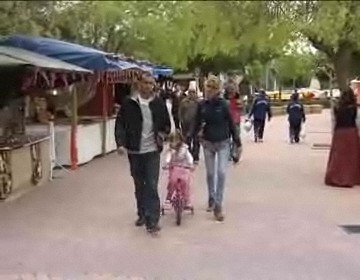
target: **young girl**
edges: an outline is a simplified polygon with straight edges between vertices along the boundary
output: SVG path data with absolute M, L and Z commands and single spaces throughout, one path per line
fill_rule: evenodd
M 190 184 L 190 178 L 191 172 L 194 168 L 193 158 L 188 148 L 180 131 L 178 129 L 176 132 L 171 134 L 169 140 L 169 149 L 166 154 L 165 163 L 164 169 L 169 169 L 169 181 L 167 189 L 168 191 L 165 204 L 169 204 L 172 196 L 175 190 L 174 187 L 178 180 L 185 183 L 183 187 L 185 199 L 186 207 L 190 207 L 190 194 L 189 190 Z

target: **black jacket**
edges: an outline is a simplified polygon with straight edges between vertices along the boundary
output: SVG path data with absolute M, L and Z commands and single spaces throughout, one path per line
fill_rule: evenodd
M 287 109 L 288 119 L 290 123 L 298 123 L 305 122 L 306 120 L 305 112 L 303 104 L 301 103 L 297 100 L 293 100 L 288 104 Z
M 335 122 L 335 129 L 348 128 L 354 128 L 358 125 L 356 125 L 357 113 L 357 107 L 355 106 L 350 106 L 344 107 L 341 108 L 337 107 L 334 108 Z
M 266 115 L 268 115 L 268 119 L 271 119 L 272 115 L 270 102 L 269 98 L 265 95 L 261 95 L 257 97 L 256 97 L 254 101 L 250 112 L 249 117 L 254 116 L 254 119 L 257 120 L 264 120 L 266 119 Z
M 232 138 L 234 142 L 239 147 L 241 144 L 239 135 L 237 135 L 235 126 L 233 121 L 231 115 L 228 105 L 224 99 L 218 98 L 213 100 L 207 100 L 203 101 L 199 107 L 199 112 L 197 115 L 197 124 L 196 131 L 202 131 L 202 137 L 203 139 L 213 143 L 225 141 L 226 140 Z
M 181 101 L 186 97 L 185 93 L 181 92 L 178 97 L 177 92 L 174 92 L 172 95 L 172 110 L 171 108 L 172 115 L 174 119 L 178 119 L 178 114 Z
M 137 100 L 129 97 L 124 100 L 117 116 L 115 126 L 115 139 L 118 147 L 124 147 L 128 150 L 138 152 L 140 149 L 142 134 L 142 128 L 143 118 L 140 106 Z M 155 97 L 149 104 L 152 113 L 154 134 L 158 147 L 159 151 L 162 151 L 164 138 L 171 132 L 171 124 L 167 107 L 164 101 L 160 97 Z

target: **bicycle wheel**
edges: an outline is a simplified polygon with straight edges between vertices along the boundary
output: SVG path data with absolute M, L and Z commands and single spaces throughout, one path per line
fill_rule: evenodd
M 177 206 L 175 210 L 176 214 L 176 225 L 180 226 L 181 225 L 182 215 L 182 209 L 180 199 L 177 204 Z
M 175 211 L 176 219 L 176 225 L 181 225 L 182 214 L 183 208 L 182 198 L 181 194 L 177 188 L 176 193 L 176 194 L 174 198 L 174 202 L 173 206 Z

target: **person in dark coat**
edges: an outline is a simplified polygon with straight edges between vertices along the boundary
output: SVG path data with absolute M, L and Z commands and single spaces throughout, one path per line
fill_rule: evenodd
M 306 120 L 304 108 L 303 104 L 299 101 L 299 95 L 296 91 L 292 96 L 290 102 L 287 107 L 288 120 L 289 124 L 289 132 L 290 142 L 293 143 L 299 143 L 300 139 L 300 134 L 303 122 L 304 124 Z
M 335 125 L 327 167 L 325 178 L 325 184 L 329 186 L 340 187 L 352 187 L 356 185 L 360 185 L 360 140 L 356 124 L 357 112 L 356 98 L 351 88 L 350 88 L 342 92 L 338 104 L 334 109 Z
M 145 73 L 140 77 L 138 92 L 132 96 L 125 99 L 116 118 L 115 131 L 115 140 L 120 153 L 125 149 L 127 150 L 131 174 L 133 178 L 135 186 L 135 195 L 137 204 L 138 218 L 136 222 L 136 226 L 142 226 L 145 224 L 149 233 L 157 233 L 160 229 L 158 224 L 160 217 L 160 201 L 158 193 L 158 183 L 160 167 L 160 154 L 163 148 L 163 143 L 166 136 L 170 133 L 171 125 L 169 114 L 166 105 L 162 99 L 154 94 L 153 90 L 155 82 L 151 74 Z
M 179 110 L 179 109 L 181 102 L 186 96 L 185 92 L 180 85 L 176 85 L 175 90 L 173 93 L 171 98 L 172 102 L 172 106 L 171 111 L 173 119 L 175 126 L 176 129 L 180 129 Z
M 263 142 L 264 130 L 265 129 L 266 117 L 268 118 L 268 121 L 270 121 L 272 116 L 270 101 L 264 90 L 260 90 L 258 95 L 255 99 L 253 103 L 250 112 L 249 117 L 250 119 L 253 115 L 254 123 L 254 134 L 255 142 Z
M 155 93 L 158 97 L 162 98 L 165 103 L 166 101 L 166 92 L 163 88 L 160 82 L 157 82 L 155 87 L 154 89 Z
M 190 88 L 188 91 L 188 96 L 183 99 L 180 104 L 179 109 L 179 117 L 181 132 L 188 146 L 192 156 L 194 160 L 194 164 L 198 164 L 199 160 L 200 146 L 199 138 L 195 130 L 196 125 L 197 115 L 199 111 L 200 102 L 195 89 Z

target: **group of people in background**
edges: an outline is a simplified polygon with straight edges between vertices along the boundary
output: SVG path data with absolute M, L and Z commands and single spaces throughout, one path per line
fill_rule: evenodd
M 237 84 L 230 81 L 224 85 L 226 91 L 222 91 L 222 84 L 216 76 L 210 76 L 205 83 L 205 98 L 200 101 L 196 88 L 189 87 L 186 92 L 184 87 L 177 86 L 171 97 L 172 103 L 171 113 L 175 126 L 176 131 L 171 135 L 169 148 L 166 159 L 168 165 L 174 160 L 184 162 L 195 167 L 199 163 L 200 153 L 200 146 L 202 146 L 206 170 L 206 179 L 208 191 L 207 204 L 207 212 L 213 212 L 216 221 L 224 221 L 223 200 L 226 178 L 226 172 L 229 160 L 236 163 L 240 160 L 242 148 L 241 133 L 241 121 L 243 108 Z M 160 200 L 158 192 L 158 183 L 160 167 L 160 156 L 165 142 L 171 131 L 171 123 L 169 113 L 164 98 L 154 93 L 155 81 L 150 74 L 144 73 L 136 86 L 137 91 L 125 100 L 120 109 L 116 120 L 115 137 L 120 152 L 127 151 L 131 174 L 134 180 L 138 219 L 135 226 L 145 226 L 150 233 L 155 233 L 159 231 L 160 207 Z M 350 88 L 342 92 L 340 99 L 334 109 L 334 130 L 330 154 L 325 179 L 327 185 L 342 187 L 351 187 L 360 184 L 360 134 L 356 122 L 358 115 L 358 106 L 353 89 Z M 272 116 L 270 100 L 264 90 L 260 90 L 255 97 L 250 108 L 247 118 L 252 119 L 254 131 L 254 141 L 258 143 L 263 142 L 266 122 L 271 120 Z M 299 143 L 302 126 L 306 120 L 304 107 L 300 100 L 298 92 L 294 91 L 287 108 L 290 143 Z M 188 192 L 186 200 L 190 203 Z

